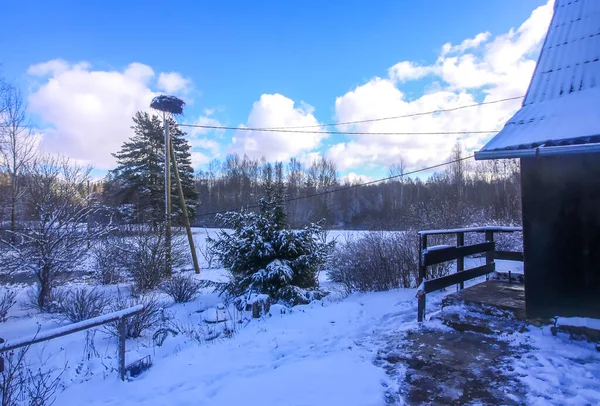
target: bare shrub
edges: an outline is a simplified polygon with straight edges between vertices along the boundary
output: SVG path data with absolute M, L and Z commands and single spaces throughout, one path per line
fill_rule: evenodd
M 61 290 L 55 299 L 54 310 L 58 313 L 65 319 L 73 323 L 79 322 L 94 317 L 100 316 L 109 305 L 110 299 L 103 293 L 94 288 L 90 289 L 84 287 L 71 290 Z
M 167 265 L 167 252 L 165 246 L 165 234 L 162 229 L 154 233 L 148 232 L 129 238 L 123 246 L 122 251 L 124 267 L 132 277 L 135 290 L 138 293 L 146 292 L 157 288 L 168 275 Z M 187 257 L 186 255 L 185 242 L 180 233 L 173 234 L 171 250 L 171 259 L 172 267 L 176 269 L 185 266 Z
M 4 360 L 4 369 L 0 374 L 0 384 L 1 406 L 11 406 L 16 405 L 23 389 L 23 367 L 25 360 L 25 356 L 29 348 L 30 347 L 25 347 L 16 352 L 14 350 L 7 354 L 3 354 Z
M 178 274 L 164 282 L 161 286 L 161 290 L 168 295 L 177 303 L 183 303 L 192 301 L 198 296 L 200 288 L 202 287 L 202 283 L 194 278 L 194 276 L 190 274 L 185 275 L 183 274 Z
M 348 291 L 379 291 L 402 287 L 406 288 L 416 286 L 418 271 L 418 245 L 415 233 L 407 232 L 370 232 L 355 238 L 350 238 L 344 244 L 339 244 L 330 259 L 328 274 L 331 280 L 342 283 Z
M 92 257 L 94 265 L 94 275 L 96 280 L 100 283 L 105 285 L 119 283 L 122 279 L 122 272 L 123 268 L 122 251 L 117 241 L 113 238 L 112 240 L 107 238 L 101 241 L 92 248 Z
M 206 263 L 207 269 L 213 269 L 218 268 L 222 265 L 218 259 L 217 254 L 214 250 L 212 250 L 210 245 L 207 240 L 203 243 L 198 244 L 198 250 Z
M 126 317 L 126 338 L 137 338 L 141 336 L 144 331 L 149 330 L 160 325 L 163 321 L 164 314 L 163 310 L 163 306 L 156 296 L 152 295 L 133 297 L 124 297 L 119 290 L 110 307 L 110 311 L 118 311 L 140 305 L 144 305 L 144 312 Z M 115 322 L 107 325 L 107 329 L 110 335 L 118 336 L 118 326 L 119 322 Z
M 35 371 L 31 369 L 27 369 L 26 373 L 25 394 L 31 406 L 49 406 L 55 403 L 56 394 L 60 388 L 62 383 L 61 378 L 62 374 L 66 371 L 66 366 L 59 373 L 54 374 L 50 371 L 44 371 L 40 368 Z
M 26 405 L 37 406 L 49 406 L 53 404 L 55 400 L 57 392 L 61 389 L 62 384 L 61 377 L 67 368 L 66 364 L 63 368 L 47 368 L 48 359 L 44 359 L 34 368 L 27 358 L 30 346 L 26 346 L 18 350 L 3 354 L 4 360 L 4 369 L 0 374 L 0 406 L 7 406 Z
M 15 298 L 16 296 L 16 292 L 9 290 L 5 290 L 0 296 L 0 323 L 7 321 L 7 315 L 9 310 L 16 302 Z

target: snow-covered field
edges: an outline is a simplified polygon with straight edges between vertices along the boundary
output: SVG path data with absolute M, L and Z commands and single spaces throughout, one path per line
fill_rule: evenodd
M 128 364 L 150 354 L 153 364 L 149 370 L 126 382 L 121 382 L 116 371 L 116 340 L 103 332 L 102 328 L 96 329 L 93 351 L 86 344 L 86 332 L 81 332 L 32 346 L 28 355 L 32 364 L 59 371 L 67 367 L 61 378 L 63 385 L 55 405 L 262 405 L 381 405 L 394 400 L 393 394 L 400 393 L 404 382 L 396 376 L 392 376 L 373 362 L 392 334 L 417 328 L 415 289 L 402 289 L 385 292 L 346 295 L 323 274 L 319 277 L 322 285 L 332 293 L 323 300 L 282 312 L 282 307 L 273 305 L 269 315 L 259 319 L 245 319 L 243 314 L 227 311 L 231 326 L 235 327 L 234 335 L 210 340 L 197 340 L 188 335 L 168 336 L 160 347 L 150 333 L 138 339 L 128 340 L 126 357 Z M 548 328 L 532 328 L 527 332 L 501 337 L 516 348 L 527 348 L 527 352 L 512 363 L 512 372 L 528 389 L 527 404 L 600 404 L 600 354 L 590 343 L 572 342 L 563 334 L 553 338 Z M 220 329 L 218 325 L 205 323 L 221 301 L 215 293 L 205 290 L 194 302 L 176 305 L 165 295 L 165 313 L 207 337 Z M 0 336 L 8 340 L 65 325 L 50 316 L 23 309 L 28 287 L 21 286 L 18 298 L 19 303 L 10 310 L 8 322 L 0 324 Z M 202 279 L 223 280 L 226 276 L 223 269 L 206 269 L 206 263 L 201 256 Z M 454 289 L 446 291 L 427 295 L 428 314 L 439 308 L 442 297 Z M 207 234 L 215 231 L 196 229 L 195 234 L 196 244 L 203 244 Z M 519 264 L 502 262 L 499 269 L 519 271 Z M 334 232 L 329 236 L 344 239 L 345 232 Z M 111 295 L 120 287 L 101 287 Z M 446 328 L 431 321 L 429 327 Z

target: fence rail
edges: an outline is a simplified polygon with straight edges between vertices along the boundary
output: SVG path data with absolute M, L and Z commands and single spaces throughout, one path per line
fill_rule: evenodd
M 523 252 L 509 251 L 496 251 L 496 245 L 494 239 L 494 233 L 503 233 L 522 232 L 522 227 L 479 227 L 472 228 L 441 230 L 431 230 L 419 232 L 419 245 L 420 249 L 419 262 L 419 287 L 417 295 L 418 299 L 418 322 L 424 321 L 426 302 L 426 294 L 454 285 L 459 285 L 460 289 L 464 289 L 464 282 L 482 276 L 487 275 L 495 271 L 495 259 L 504 260 L 523 261 Z M 427 267 L 454 260 L 457 260 L 457 272 L 443 277 L 427 280 Z M 428 235 L 451 235 L 456 234 L 456 246 L 445 245 L 432 247 L 428 246 Z M 478 254 L 485 254 L 486 260 L 486 265 L 464 270 L 464 257 Z M 465 233 L 485 233 L 485 242 L 465 246 Z
M 120 376 L 121 380 L 125 380 L 125 351 L 126 329 L 126 318 L 138 314 L 144 311 L 144 305 L 138 305 L 133 307 L 93 318 L 29 336 L 15 340 L 11 340 L 5 341 L 0 338 L 0 354 L 17 349 L 53 339 L 110 323 L 118 321 L 118 356 Z M 0 373 L 3 369 L 3 360 L 0 355 Z

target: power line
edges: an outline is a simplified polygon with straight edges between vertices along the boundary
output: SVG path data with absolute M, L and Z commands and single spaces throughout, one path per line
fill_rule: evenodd
M 349 125 L 382 121 L 404 118 L 414 117 L 446 112 L 456 111 L 458 110 L 485 105 L 498 103 L 520 99 L 521 99 L 525 96 L 517 96 L 515 97 L 507 98 L 491 101 L 478 103 L 445 109 L 440 109 L 424 112 L 414 113 L 402 115 L 379 118 L 368 119 L 335 123 L 318 124 L 314 125 L 298 126 L 272 127 L 272 129 L 296 129 L 307 128 L 324 127 L 344 125 Z
M 523 98 L 525 96 L 518 96 L 507 98 L 491 101 L 471 104 L 452 108 L 440 109 L 424 112 L 414 113 L 402 115 L 386 117 L 352 121 L 299 126 L 273 127 L 258 127 L 250 128 L 222 126 L 197 125 L 191 124 L 177 124 L 183 127 L 191 127 L 209 129 L 253 131 L 295 132 L 297 131 L 285 131 L 288 130 L 326 127 L 376 122 L 404 118 L 414 117 L 428 115 L 445 112 L 450 112 L 468 108 L 505 102 Z M 427 135 L 433 135 L 429 133 L 373 133 L 345 132 L 342 131 L 338 132 L 321 132 L 328 134 L 362 134 L 385 135 L 416 135 L 420 134 Z M 471 133 L 491 133 L 499 131 L 474 131 L 470 132 L 464 132 L 464 134 Z M 313 133 L 322 133 L 320 132 L 310 132 Z
M 293 130 L 269 128 L 247 127 L 210 126 L 206 125 L 182 124 L 177 125 L 181 127 L 190 127 L 207 129 L 226 130 L 232 130 L 266 132 L 300 133 L 305 134 L 338 134 L 361 135 L 454 135 L 477 134 L 497 133 L 501 130 L 485 130 L 463 131 L 450 131 L 428 132 L 365 132 L 343 131 L 323 131 L 301 130 Z
M 286 203 L 305 199 L 338 192 L 348 190 L 398 178 L 434 169 L 473 158 L 474 158 L 474 154 L 469 156 L 446 162 L 422 168 L 401 174 L 378 179 L 366 182 L 346 186 L 334 189 L 319 192 L 293 198 L 286 199 L 282 202 Z M 257 204 L 241 207 L 235 209 L 210 212 L 197 215 L 199 217 L 213 216 L 219 214 L 223 214 L 231 212 L 238 212 L 242 210 L 246 210 L 255 209 L 261 207 Z

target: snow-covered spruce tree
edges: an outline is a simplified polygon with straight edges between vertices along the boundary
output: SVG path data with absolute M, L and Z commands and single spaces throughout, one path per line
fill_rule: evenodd
M 218 216 L 218 221 L 231 231 L 221 231 L 216 239 L 208 239 L 212 250 L 230 273 L 230 281 L 222 287 L 221 291 L 231 297 L 239 297 L 248 296 L 253 293 L 268 295 L 272 300 L 291 305 L 306 303 L 319 296 L 317 274 L 333 247 L 333 242 L 326 242 L 324 231 L 320 223 L 313 223 L 300 230 L 287 229 L 284 204 L 285 192 L 281 164 L 275 166 L 276 180 L 273 182 L 272 167 L 267 165 L 265 171 L 265 197 L 261 199 L 259 212 L 232 212 Z

